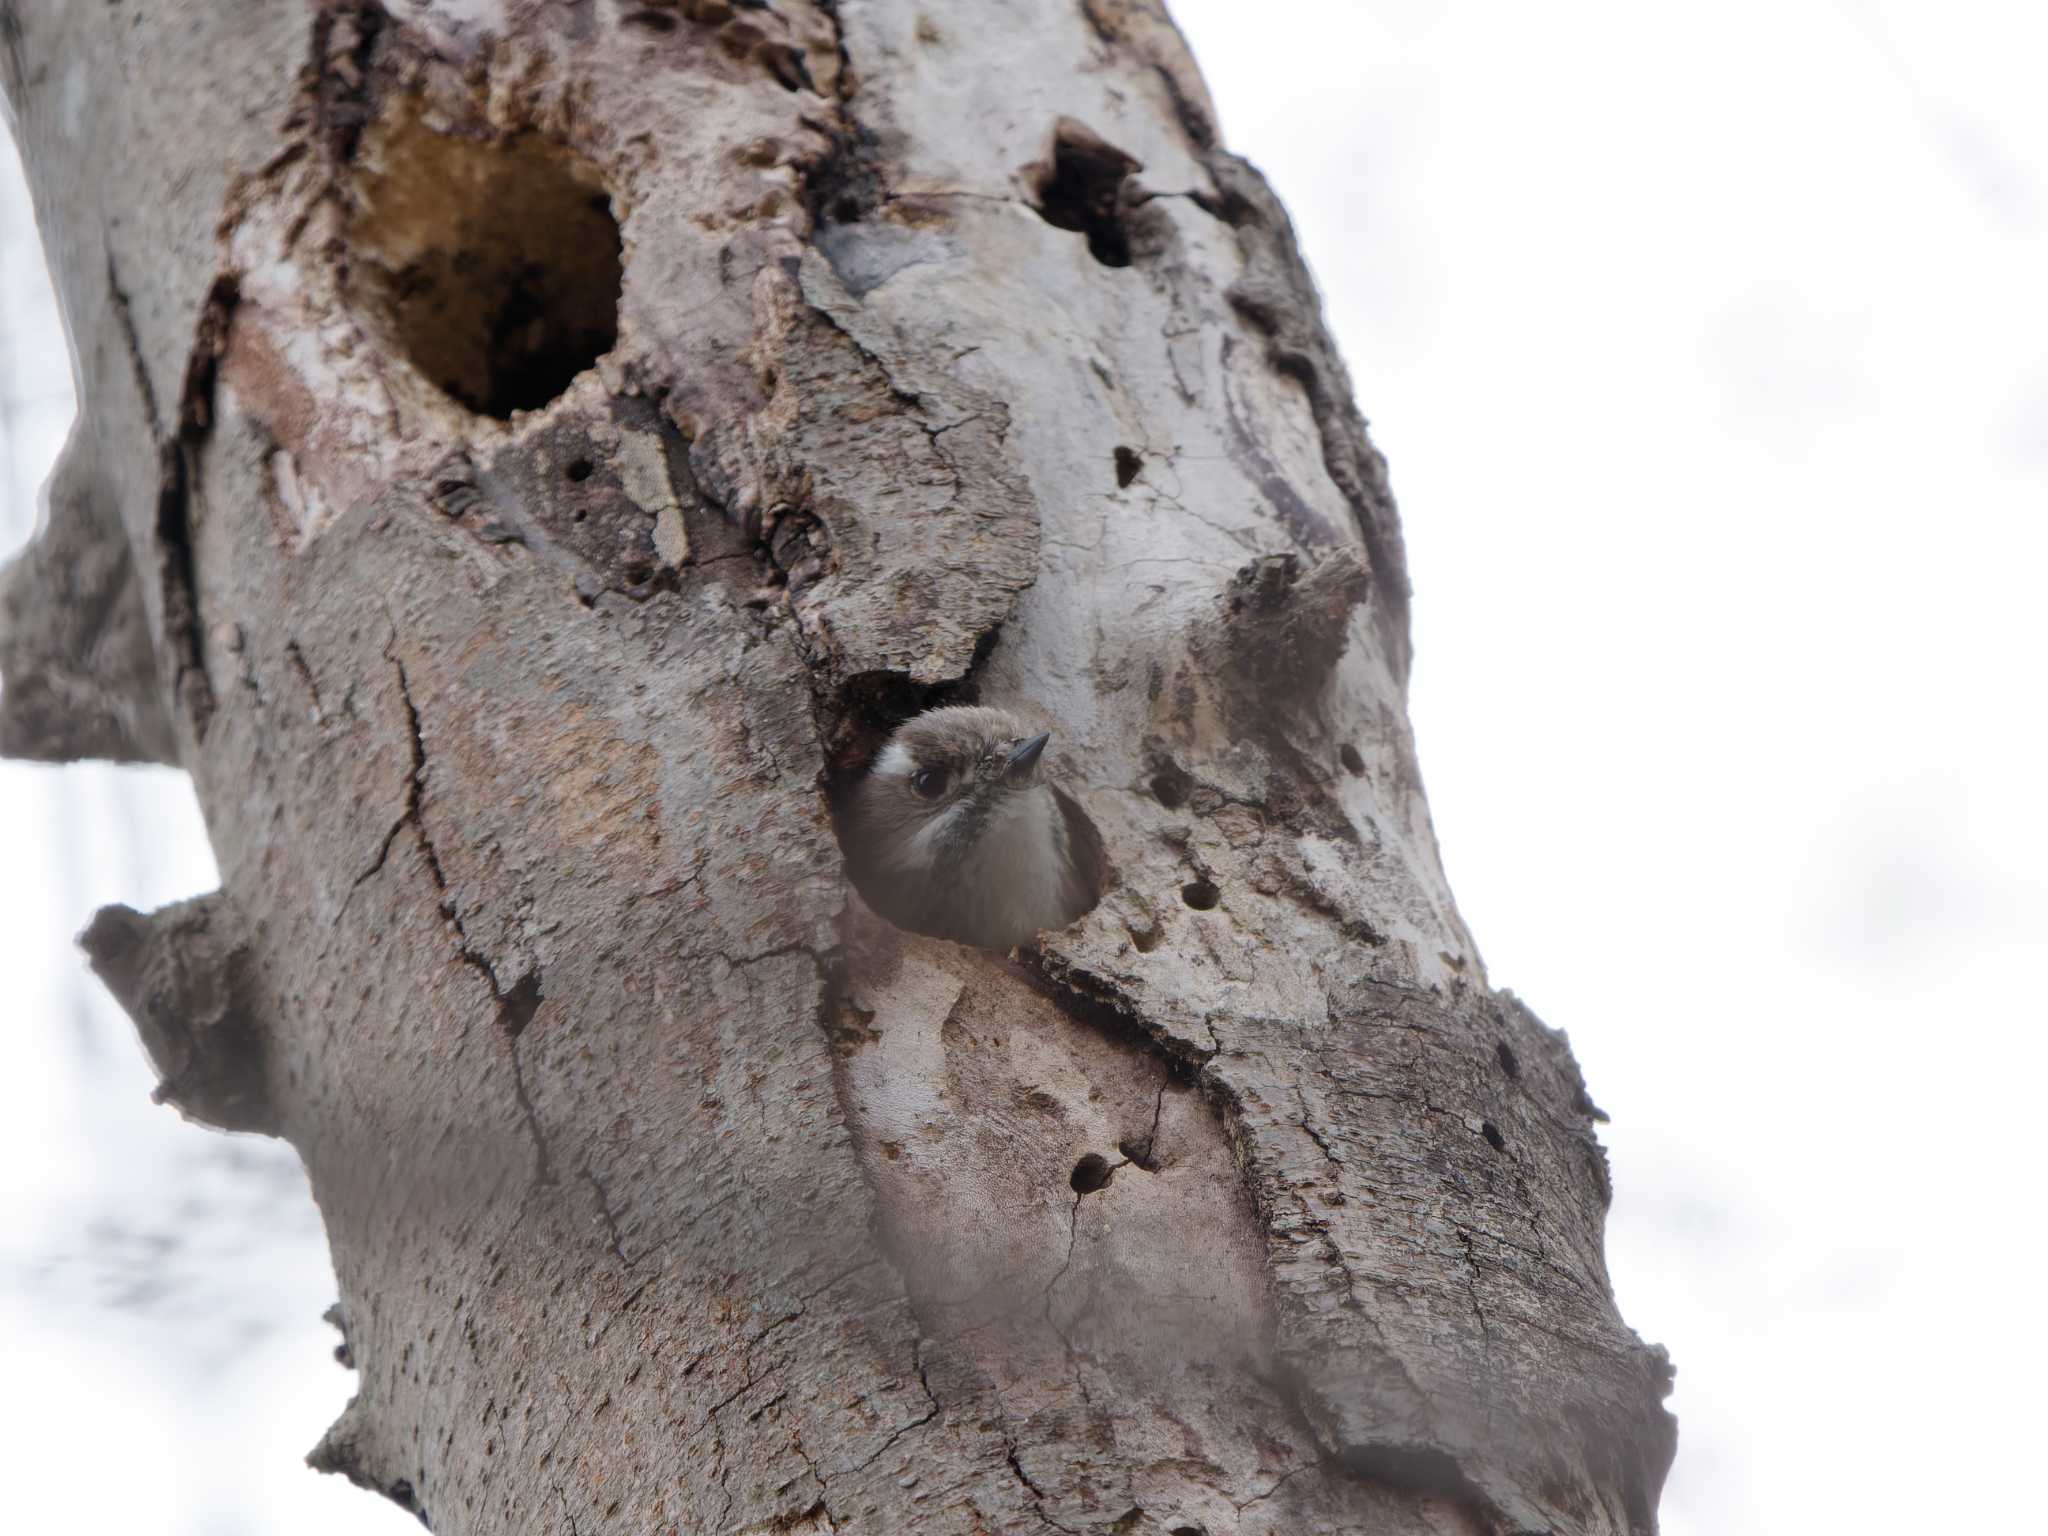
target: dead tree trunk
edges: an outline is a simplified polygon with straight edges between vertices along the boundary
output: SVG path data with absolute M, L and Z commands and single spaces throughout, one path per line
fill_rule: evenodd
M 291 1141 L 324 1211 L 360 1393 L 313 1459 L 400 1500 L 442 1532 L 1648 1532 L 1673 1443 L 1665 1364 L 1617 1319 L 1600 1249 L 1607 1176 L 1566 1042 L 1488 984 L 1441 874 L 1405 721 L 1406 579 L 1394 509 L 1283 214 L 1255 172 L 1220 149 L 1202 83 L 1157 0 L 134 0 L 0 4 L 0 58 L 82 373 L 82 417 L 51 487 L 49 526 L 6 578 L 0 741 L 16 755 L 172 760 L 194 775 L 224 879 L 218 895 L 152 916 L 103 912 L 85 939 L 186 1115 Z M 907 712 L 975 695 L 1040 717 L 1103 849 L 1101 902 L 1079 925 L 1005 959 L 886 929 L 842 879 L 831 797 Z

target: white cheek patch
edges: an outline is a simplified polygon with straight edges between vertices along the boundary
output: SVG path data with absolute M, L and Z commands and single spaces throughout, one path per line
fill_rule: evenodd
M 877 759 L 871 771 L 876 775 L 894 778 L 907 778 L 914 771 L 915 763 L 908 748 L 901 742 L 892 740 Z

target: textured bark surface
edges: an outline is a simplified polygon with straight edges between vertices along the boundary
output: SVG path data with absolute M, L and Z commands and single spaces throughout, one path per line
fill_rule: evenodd
M 86 942 L 188 1115 L 286 1136 L 304 1157 L 329 1231 L 360 1394 L 313 1458 L 417 1510 L 438 1531 L 1649 1532 L 1672 1445 L 1667 1368 L 1616 1316 L 1600 1247 L 1608 1184 L 1591 1106 L 1563 1038 L 1488 983 L 1441 874 L 1405 718 L 1406 579 L 1393 505 L 1280 206 L 1218 142 L 1200 77 L 1155 0 L 531 0 L 309 6 L 273 0 L 0 5 L 0 59 L 81 368 L 82 411 L 42 534 L 0 591 L 0 743 L 22 754 L 171 758 L 195 776 L 224 892 L 150 918 L 112 908 Z M 863 910 L 841 875 L 832 799 L 904 712 L 972 696 L 1040 718 L 1104 851 L 1102 901 L 1081 923 L 1006 958 L 894 931 Z

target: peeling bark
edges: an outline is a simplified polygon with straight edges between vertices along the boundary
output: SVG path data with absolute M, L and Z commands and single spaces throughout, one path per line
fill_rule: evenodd
M 359 1395 L 312 1457 L 450 1531 L 1649 1532 L 1672 1445 L 1667 1365 L 1617 1318 L 1600 1249 L 1608 1186 L 1591 1104 L 1563 1038 L 1490 986 L 1442 876 L 1405 718 L 1407 580 L 1393 504 L 1283 214 L 1255 173 L 1220 149 L 1199 74 L 1155 2 L 439 0 L 400 7 L 155 1 L 118 8 L 6 5 L 3 65 L 82 370 L 83 413 L 44 538 L 8 579 L 0 718 L 11 751 L 175 757 L 195 776 L 225 894 L 148 918 L 110 908 L 86 941 L 188 1114 L 286 1136 L 304 1158 L 330 1234 Z M 1087 918 L 1005 958 L 891 930 L 843 880 L 830 806 L 893 725 L 920 707 L 981 697 L 1053 723 L 1071 819 L 1108 878 Z

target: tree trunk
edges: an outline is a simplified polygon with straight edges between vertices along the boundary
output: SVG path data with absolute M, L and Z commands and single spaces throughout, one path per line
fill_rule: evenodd
M 188 1117 L 287 1137 L 305 1161 L 327 1225 L 360 1393 L 312 1457 L 456 1532 L 1648 1532 L 1673 1444 L 1666 1363 L 1619 1322 L 1601 1256 L 1605 1164 L 1566 1041 L 1488 983 L 1441 873 L 1405 717 L 1406 579 L 1393 506 L 1282 211 L 1255 172 L 1220 149 L 1202 82 L 1157 0 L 419 0 L 311 5 L 274 0 L 0 4 L 0 58 L 81 371 L 82 416 L 51 486 L 49 526 L 6 578 L 0 740 L 20 756 L 164 758 L 194 775 L 224 880 L 219 894 L 151 916 L 103 912 L 85 942 Z M 1100 904 L 1076 925 L 1006 958 L 888 929 L 844 881 L 831 806 L 894 722 L 935 702 L 1001 702 L 1049 726 L 1074 812 L 1100 839 Z

